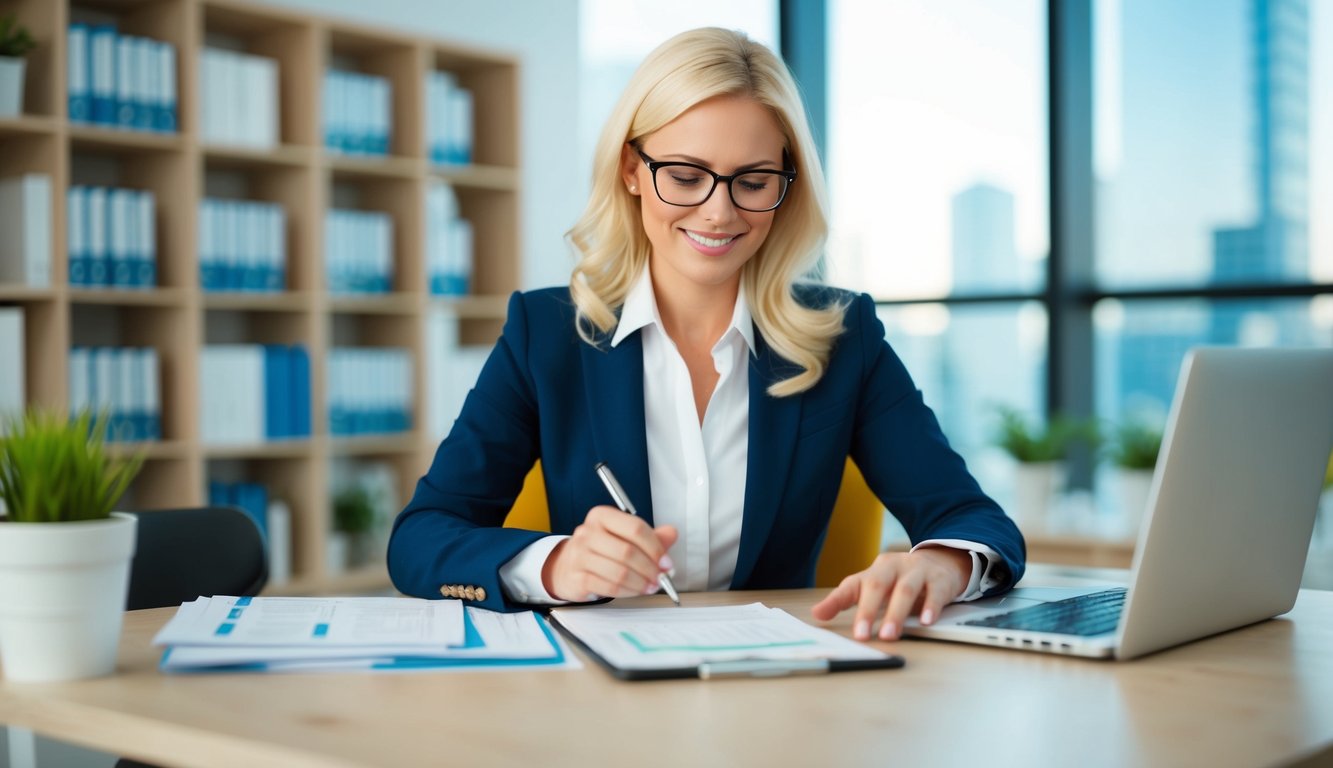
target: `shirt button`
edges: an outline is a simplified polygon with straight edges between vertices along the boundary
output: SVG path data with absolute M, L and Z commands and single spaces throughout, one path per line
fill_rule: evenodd
M 702 486 L 704 482 L 704 480 L 702 476 L 696 478 L 696 486 Z

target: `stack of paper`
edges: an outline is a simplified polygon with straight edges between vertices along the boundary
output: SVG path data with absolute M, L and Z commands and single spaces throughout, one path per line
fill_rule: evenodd
M 159 668 L 171 672 L 236 671 L 409 670 L 517 666 L 578 667 L 577 663 L 544 621 L 532 612 L 506 614 L 462 606 L 458 601 L 432 601 L 408 598 L 311 598 L 289 597 L 254 598 L 216 597 L 185 603 L 152 642 L 166 647 Z

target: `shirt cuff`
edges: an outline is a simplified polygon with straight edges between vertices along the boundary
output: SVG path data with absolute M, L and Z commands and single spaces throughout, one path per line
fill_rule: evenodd
M 912 548 L 913 552 L 921 548 L 931 546 L 940 546 L 968 551 L 972 561 L 972 570 L 967 586 L 955 602 L 966 602 L 980 598 L 989 590 L 999 586 L 1000 580 L 994 576 L 996 567 L 1003 559 L 992 549 L 980 543 L 956 539 L 931 539 L 919 543 Z
M 550 535 L 537 540 L 522 550 L 502 566 L 498 574 L 502 588 L 509 600 L 520 603 L 539 605 L 564 605 L 569 603 L 553 597 L 545 589 L 542 578 L 542 568 L 556 545 L 570 537 L 563 535 Z

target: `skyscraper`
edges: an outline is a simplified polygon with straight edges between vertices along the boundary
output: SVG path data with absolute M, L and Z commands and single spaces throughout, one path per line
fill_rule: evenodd
M 1010 288 L 1018 284 L 1021 278 L 1015 238 L 1015 219 L 1014 196 L 1008 191 L 987 183 L 976 183 L 955 194 L 951 203 L 953 291 L 963 293 Z
M 1256 222 L 1249 226 L 1214 230 L 1213 280 L 1218 283 L 1254 282 L 1303 279 L 1309 274 L 1309 155 L 1309 0 L 1251 0 L 1252 79 L 1250 85 L 1253 108 L 1253 156 Z M 1302 310 L 1288 303 L 1223 303 L 1213 308 L 1212 343 L 1243 343 L 1240 333 L 1245 315 L 1254 312 L 1279 312 L 1278 325 L 1294 341 L 1302 337 L 1306 324 Z

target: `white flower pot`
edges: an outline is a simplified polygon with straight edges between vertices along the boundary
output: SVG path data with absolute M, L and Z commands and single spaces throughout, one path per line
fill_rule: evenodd
M 0 117 L 14 117 L 20 115 L 23 109 L 23 96 L 26 59 L 9 57 L 0 57 Z
M 1122 523 L 1122 530 L 1129 535 L 1137 535 L 1146 512 L 1154 471 L 1147 469 L 1134 469 L 1118 468 L 1115 475 L 1118 499 Z
M 117 512 L 110 519 L 59 523 L 0 523 L 0 658 L 7 681 L 36 682 L 77 679 L 108 674 L 114 670 L 126 601 L 130 565 L 135 549 L 137 517 Z
M 1047 526 L 1049 510 L 1063 482 L 1065 467 L 1063 461 L 1019 463 L 1015 467 L 1014 506 L 1009 512 L 1021 529 L 1040 529 Z

